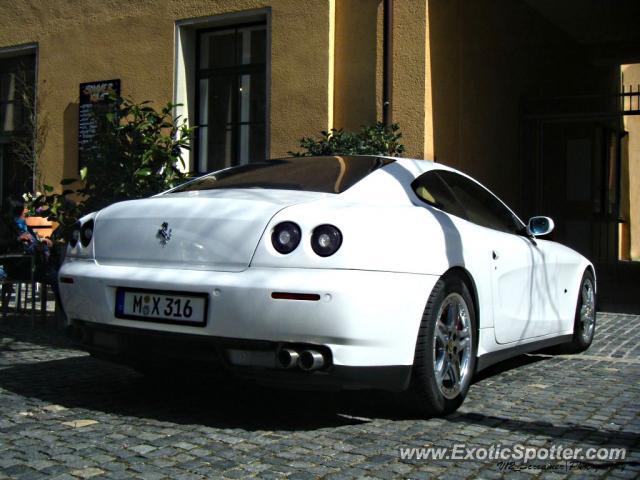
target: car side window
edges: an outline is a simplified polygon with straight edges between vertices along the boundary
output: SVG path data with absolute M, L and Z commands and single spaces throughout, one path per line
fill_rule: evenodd
M 435 171 L 430 171 L 423 174 L 412 182 L 411 186 L 417 196 L 426 203 L 439 209 L 447 213 L 455 215 L 462 218 L 466 218 L 465 212 L 454 196 L 449 188 L 440 178 Z
M 457 199 L 464 208 L 468 220 L 482 226 L 508 233 L 518 234 L 522 232 L 523 226 L 519 220 L 505 207 L 499 199 L 486 189 L 477 183 L 457 173 L 443 170 L 438 172 L 443 181 L 450 187 Z

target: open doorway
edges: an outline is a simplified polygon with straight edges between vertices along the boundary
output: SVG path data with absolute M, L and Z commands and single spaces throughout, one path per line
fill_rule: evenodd
M 599 289 L 600 307 L 612 311 L 637 312 L 640 298 L 640 236 L 639 225 L 640 199 L 640 121 L 638 103 L 640 94 L 628 95 L 621 90 L 619 94 L 536 99 L 529 102 L 524 109 L 537 112 L 522 118 L 524 179 L 523 189 L 528 199 L 528 210 L 557 219 L 552 239 L 571 247 L 591 260 L 596 267 Z

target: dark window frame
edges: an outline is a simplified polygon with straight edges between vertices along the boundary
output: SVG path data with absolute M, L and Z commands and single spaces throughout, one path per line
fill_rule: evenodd
M 467 214 L 466 220 L 479 226 L 503 233 L 521 236 L 526 236 L 526 226 L 516 214 L 498 197 L 480 183 L 471 178 L 454 171 L 440 169 L 436 170 L 440 178 L 447 186 L 456 199 L 459 204 Z M 445 177 L 450 175 L 470 184 L 487 194 L 511 219 L 513 223 L 513 227 L 519 227 L 512 230 L 500 229 L 490 225 L 484 224 L 474 221 L 469 214 L 469 210 L 461 200 Z M 496 217 L 501 223 L 503 219 L 498 215 Z
M 231 122 L 232 136 L 231 150 L 232 166 L 236 166 L 238 162 L 240 134 L 240 125 L 264 125 L 265 139 L 265 159 L 267 155 L 266 149 L 268 144 L 266 137 L 268 118 L 268 90 L 265 94 L 265 117 L 262 122 L 239 122 L 239 80 L 241 75 L 264 72 L 266 78 L 268 74 L 267 70 L 268 44 L 268 37 L 269 33 L 267 20 L 262 20 L 200 29 L 196 30 L 195 69 L 195 124 L 200 126 L 201 101 L 200 94 L 200 80 L 212 78 L 218 75 L 228 75 L 234 77 L 232 104 L 233 105 Z M 237 33 L 239 29 L 264 25 L 267 37 L 265 44 L 265 62 L 214 68 L 201 68 L 201 37 L 208 33 L 227 30 L 233 30 Z M 196 173 L 208 173 L 208 169 L 202 171 L 200 163 L 200 151 L 203 147 L 196 129 L 193 148 L 194 164 Z M 209 128 L 208 120 L 202 126 Z M 268 80 L 265 84 L 265 89 L 268 89 Z
M 438 173 L 438 170 L 434 169 L 426 172 L 417 177 L 411 184 L 411 188 L 418 199 L 422 202 L 445 213 L 446 213 L 468 221 L 466 210 L 449 186 L 441 177 Z M 428 200 L 422 197 L 417 193 L 417 189 L 423 185 L 424 180 L 429 177 L 433 177 L 441 184 L 444 190 L 446 190 L 447 194 L 452 197 L 453 202 L 459 211 L 458 213 L 449 210 L 446 205 L 431 202 Z M 434 198 L 438 203 L 438 198 Z
M 4 117 L 0 117 L 0 158 L 2 162 L 0 166 L 0 206 L 4 201 L 5 197 L 12 195 L 20 195 L 26 190 L 33 188 L 33 173 L 24 165 L 13 157 L 13 144 L 16 139 L 24 139 L 30 137 L 28 118 L 30 111 L 24 104 L 22 98 L 18 97 L 11 100 L 1 94 L 4 89 L 0 86 L 0 113 L 6 107 L 11 105 L 20 112 L 14 113 L 14 128 L 10 130 L 4 130 Z M 37 103 L 37 46 L 20 49 L 12 54 L 0 56 L 0 74 L 15 74 L 24 73 L 34 96 L 33 100 Z
M 0 95 L 0 112 L 2 112 L 4 107 L 12 106 L 19 111 L 13 119 L 23 122 L 15 125 L 13 130 L 3 130 L 2 119 L 0 119 L 0 138 L 4 139 L 7 144 L 12 137 L 28 135 L 28 129 L 26 124 L 26 120 L 29 112 L 22 99 L 18 98 L 11 100 L 6 99 Z M 7 59 L 0 58 L 0 74 L 17 74 L 23 67 L 25 73 L 30 76 L 34 95 L 36 91 L 36 85 L 35 54 L 26 54 L 15 57 L 11 57 Z M 33 61 L 33 67 L 31 68 L 23 63 Z M 0 83 L 0 93 L 2 92 Z

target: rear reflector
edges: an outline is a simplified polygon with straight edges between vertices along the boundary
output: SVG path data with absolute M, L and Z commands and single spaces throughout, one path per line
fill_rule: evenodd
M 72 284 L 74 283 L 74 279 L 69 277 L 61 277 L 60 280 L 61 283 Z
M 299 300 L 314 301 L 320 300 L 320 295 L 318 294 L 289 293 L 287 292 L 273 292 L 270 296 L 274 299 Z

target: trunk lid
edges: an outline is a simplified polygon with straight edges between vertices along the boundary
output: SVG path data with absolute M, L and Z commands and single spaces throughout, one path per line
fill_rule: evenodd
M 245 270 L 249 265 L 258 243 L 270 219 L 284 207 L 324 198 L 329 194 L 296 191 L 248 189 L 244 190 L 220 190 L 198 191 L 161 195 L 147 199 L 122 202 L 110 206 L 99 212 L 95 221 L 94 248 L 96 261 L 102 264 L 125 265 L 137 265 L 149 267 L 228 271 L 235 272 Z

